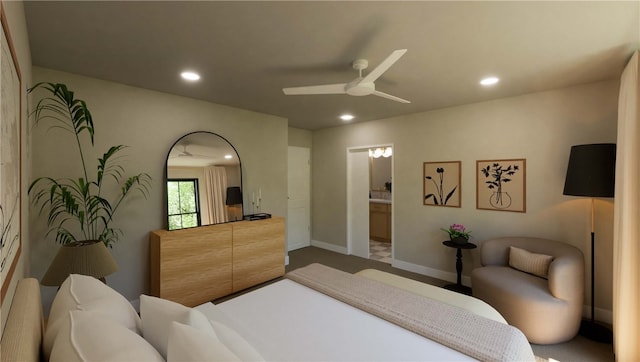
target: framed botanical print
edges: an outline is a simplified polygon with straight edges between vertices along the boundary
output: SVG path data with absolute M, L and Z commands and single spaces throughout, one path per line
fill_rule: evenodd
M 441 162 L 423 162 L 423 201 L 424 205 L 434 206 L 455 207 L 461 207 L 461 161 L 445 161 Z
M 526 159 L 504 159 L 502 160 L 488 160 L 476 161 L 477 166 L 476 171 L 477 186 L 476 195 L 477 209 L 500 211 L 522 212 L 526 212 Z

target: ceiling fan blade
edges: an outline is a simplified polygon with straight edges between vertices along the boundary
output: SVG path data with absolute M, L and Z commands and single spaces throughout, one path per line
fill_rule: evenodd
M 372 94 L 377 96 L 385 98 L 402 103 L 407 103 L 405 104 L 412 103 L 409 101 L 404 99 L 385 93 L 378 91 L 374 91 Z
M 345 87 L 347 83 L 342 83 L 338 84 L 331 84 L 311 86 L 292 87 L 288 88 L 283 88 L 284 95 L 296 95 L 319 94 L 342 94 L 346 93 Z
M 393 52 L 382 62 L 374 69 L 363 78 L 361 82 L 363 83 L 374 82 L 378 78 L 388 69 L 401 57 L 406 53 L 407 49 L 400 49 Z

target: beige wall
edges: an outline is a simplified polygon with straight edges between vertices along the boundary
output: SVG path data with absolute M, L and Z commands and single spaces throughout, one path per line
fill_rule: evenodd
M 561 240 L 576 246 L 589 255 L 589 200 L 562 195 L 564 180 L 570 147 L 575 144 L 616 141 L 616 132 L 618 81 L 610 81 L 450 108 L 429 112 L 315 131 L 313 135 L 312 168 L 313 181 L 312 210 L 312 240 L 346 249 L 346 148 L 376 144 L 394 144 L 394 162 L 393 188 L 394 200 L 394 239 L 396 263 L 402 267 L 450 278 L 455 275 L 454 258 L 455 250 L 441 246 L 446 235 L 439 228 L 460 222 L 472 231 L 474 242 L 507 235 L 528 235 Z M 477 210 L 475 204 L 475 162 L 481 159 L 527 158 L 527 213 L 520 213 Z M 462 208 L 442 208 L 423 205 L 422 163 L 426 161 L 445 161 L 462 160 Z M 612 199 L 597 201 L 597 288 L 596 307 L 611 310 L 612 252 Z M 477 250 L 464 254 L 465 276 L 477 262 Z
M 6 18 L 21 74 L 22 86 L 24 90 L 32 83 L 31 61 L 31 57 L 23 5 L 23 2 L 3 1 L 2 8 Z M 16 281 L 24 277 L 29 275 L 29 256 L 31 252 L 28 241 L 29 235 L 29 228 L 26 221 L 28 216 L 28 200 L 26 196 L 27 187 L 27 183 L 23 182 L 21 193 L 22 193 L 22 226 L 21 230 L 22 240 L 22 251 L 13 276 L 11 280 L 3 280 L 2 283 L 9 283 L 6 296 L 1 308 L 1 321 L 0 326 L 4 326 L 14 292 Z M 23 180 L 27 177 L 30 171 L 30 166 L 29 161 L 31 153 L 29 146 L 30 142 L 27 124 L 27 96 L 25 91 L 22 94 L 22 176 Z M 0 336 L 2 329 L 4 328 L 0 328 Z
M 289 146 L 301 147 L 310 148 L 312 147 L 312 132 L 309 130 L 302 129 L 291 127 L 289 127 L 288 142 Z
M 56 71 L 34 67 L 34 81 L 64 82 L 75 92 L 77 97 L 86 100 L 92 113 L 96 130 L 96 158 L 111 145 L 127 144 L 125 165 L 128 175 L 141 172 L 148 172 L 153 179 L 151 194 L 147 200 L 137 197 L 122 208 L 114 221 L 114 226 L 122 229 L 124 235 L 112 250 L 121 270 L 107 278 L 108 283 L 131 300 L 137 299 L 140 293 L 148 292 L 148 233 L 165 225 L 164 169 L 167 153 L 176 140 L 187 133 L 197 131 L 210 131 L 225 137 L 236 149 L 242 161 L 245 205 L 252 192 L 262 189 L 263 204 L 262 211 L 286 217 L 287 203 L 287 160 L 288 128 L 286 119 L 123 85 Z M 56 130 L 47 131 L 47 127 L 43 125 L 32 129 L 33 137 L 33 172 L 31 179 L 40 176 L 67 177 L 79 174 L 79 165 L 75 146 L 70 135 Z M 31 275 L 40 278 L 44 274 L 58 247 L 51 238 L 44 239 L 45 222 L 32 208 L 31 229 L 32 260 Z M 43 288 L 45 312 L 56 288 Z

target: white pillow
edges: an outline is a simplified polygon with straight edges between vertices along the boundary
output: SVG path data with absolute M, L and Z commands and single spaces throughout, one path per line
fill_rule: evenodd
M 92 311 L 109 318 L 136 333 L 140 334 L 140 319 L 137 313 L 129 301 L 116 291 L 97 279 L 89 276 L 75 274 L 71 274 L 60 287 L 52 303 L 47 323 L 47 327 L 43 341 L 43 349 L 45 357 L 49 357 L 55 339 L 60 328 L 59 323 L 69 317 L 69 311 L 76 310 Z
M 211 304 L 206 310 L 206 314 L 220 341 L 226 346 L 243 361 L 264 361 L 264 359 L 253 346 L 249 344 L 241 334 L 228 325 L 234 321 L 228 315 L 215 305 Z
M 82 311 L 69 311 L 69 318 L 64 318 L 59 321 L 61 327 L 54 343 L 51 353 L 50 362 L 103 361 L 107 362 L 134 361 L 164 361 L 161 355 L 146 341 L 139 335 L 118 323 L 98 313 Z
M 264 361 L 264 358 L 238 333 L 230 327 L 220 322 L 213 320 L 209 320 L 214 329 L 220 341 L 243 361 Z
M 212 327 L 209 321 L 203 313 L 197 310 L 187 307 L 175 302 L 141 294 L 140 299 L 140 308 L 142 331 L 142 336 L 158 350 L 163 357 L 167 358 L 167 349 L 170 329 L 173 321 L 188 325 L 208 334 L 213 338 L 217 339 L 216 333 Z
M 232 352 L 221 342 L 216 338 L 207 333 L 187 325 L 173 321 L 171 326 L 168 343 L 167 352 L 167 362 L 189 362 L 212 361 L 240 361 L 236 355 Z
M 511 246 L 510 245 L 509 265 L 514 268 L 521 271 L 545 278 L 547 278 L 549 265 L 553 259 L 553 257 L 548 255 L 533 253 L 526 250 Z

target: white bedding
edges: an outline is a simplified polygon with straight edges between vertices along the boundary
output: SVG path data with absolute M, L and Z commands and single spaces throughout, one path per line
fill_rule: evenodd
M 223 322 L 237 331 L 268 361 L 468 361 L 473 359 L 463 354 L 418 335 L 290 280 L 283 280 L 217 305 L 207 303 L 196 307 L 211 319 Z

